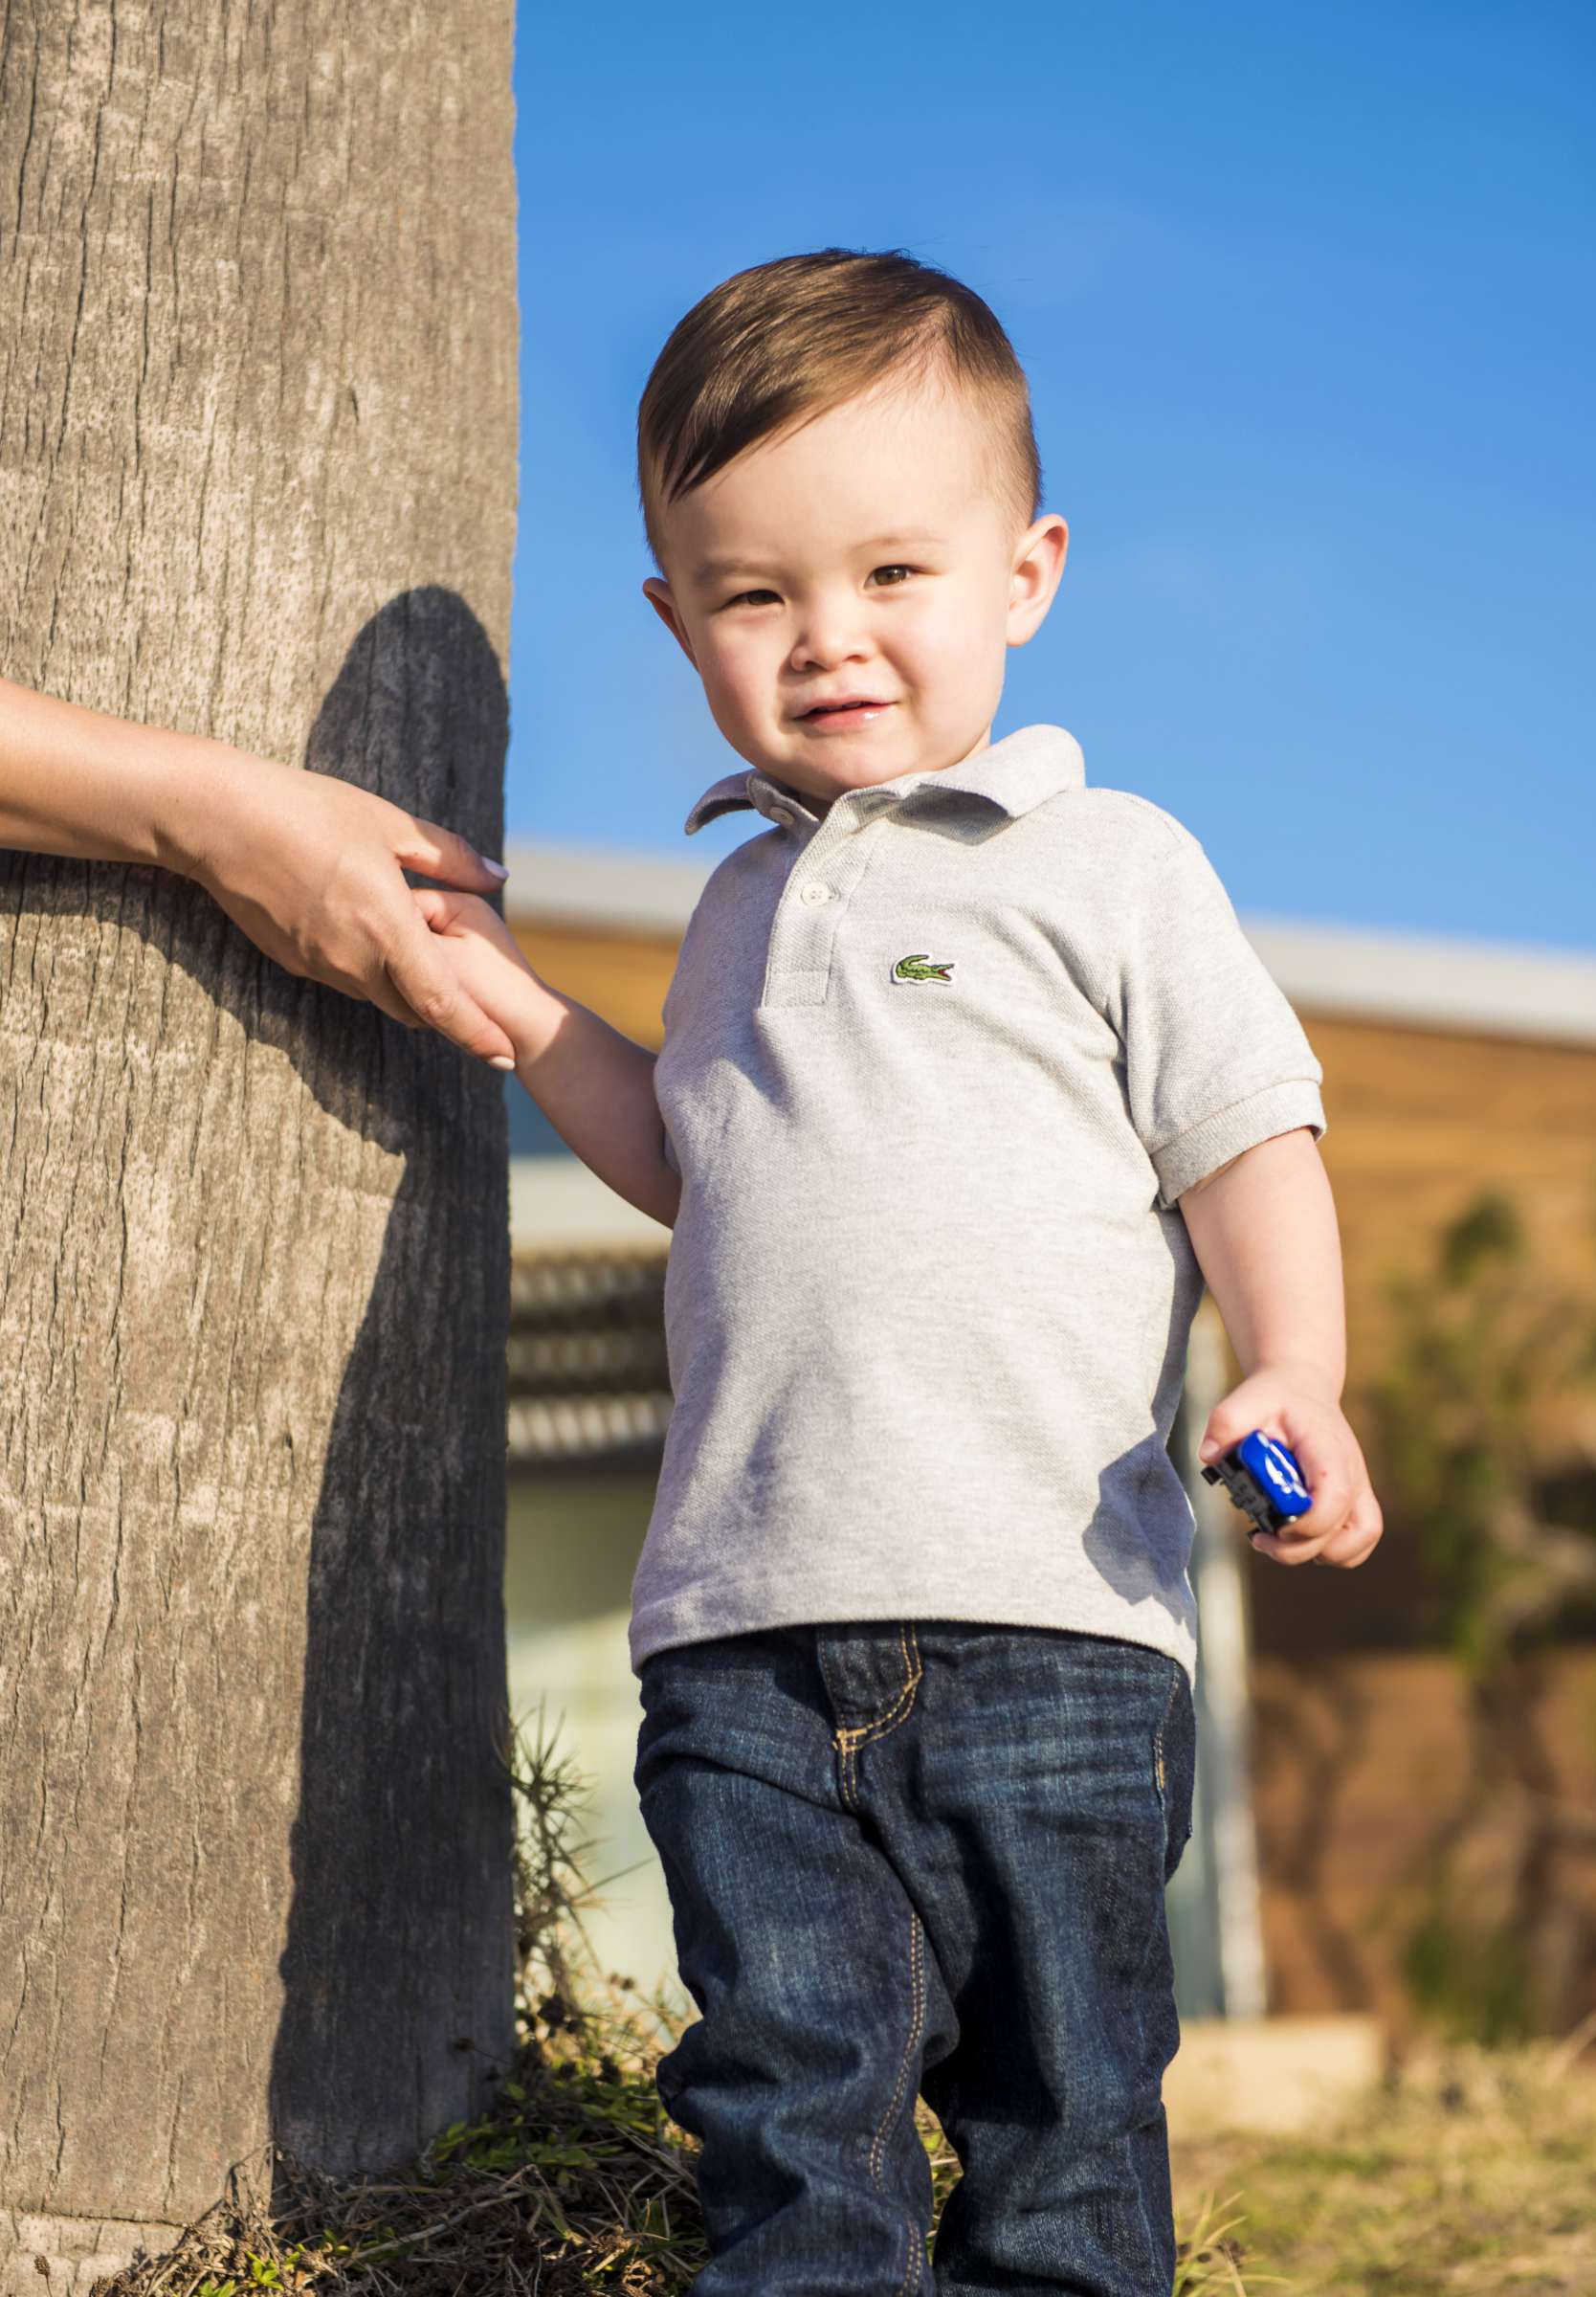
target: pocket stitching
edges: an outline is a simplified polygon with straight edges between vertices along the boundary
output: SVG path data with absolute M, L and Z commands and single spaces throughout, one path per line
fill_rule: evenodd
M 1164 1748 L 1164 1737 L 1184 1678 L 1184 1672 L 1179 1661 L 1171 1660 L 1174 1672 L 1164 1711 L 1156 1730 L 1154 1740 L 1154 1770 L 1156 1786 L 1161 1808 L 1165 1806 L 1166 1775 Z

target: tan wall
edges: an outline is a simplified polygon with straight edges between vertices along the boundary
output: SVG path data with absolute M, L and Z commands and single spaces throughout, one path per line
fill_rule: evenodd
M 1513 1731 L 1472 1723 L 1462 1672 L 1442 1653 L 1346 1654 L 1306 1663 L 1261 1657 L 1252 1663 L 1254 1807 L 1258 1830 L 1268 2002 L 1271 2013 L 1308 2014 L 1362 2009 L 1401 2016 L 1403 1946 L 1426 1911 L 1430 1868 L 1452 1840 L 1444 1897 L 1452 1920 L 1485 1924 L 1511 1917 L 1540 1968 L 1558 2024 L 1565 2026 L 1596 2007 L 1596 1647 L 1562 1650 L 1548 1661 L 1543 1696 L 1519 1702 Z M 1545 1864 L 1525 1857 L 1541 1840 Z
M 1347 1279 L 1349 1321 L 1359 1354 L 1377 1361 L 1384 1322 L 1378 1284 L 1385 1269 L 1428 1265 L 1428 1240 L 1488 1180 L 1516 1195 L 1540 1257 L 1572 1280 L 1596 1283 L 1596 1046 L 1541 1043 L 1319 1015 L 1302 1007 L 1304 1024 L 1323 1066 L 1327 1126 L 1321 1151 L 1336 1193 Z

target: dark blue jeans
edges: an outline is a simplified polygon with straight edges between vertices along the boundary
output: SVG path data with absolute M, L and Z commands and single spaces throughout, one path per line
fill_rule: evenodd
M 700 2014 L 658 2063 L 658 2093 L 675 2121 L 702 2139 L 698 2176 L 713 2259 L 695 2283 L 696 2297 L 968 2297 L 990 2291 L 1067 2291 L 1082 2297 L 1169 2297 L 1176 2259 L 1162 2077 L 1179 2041 L 1164 1892 L 1189 1836 L 1196 1740 L 1192 1694 L 1181 1663 L 1147 1645 L 1078 1632 L 933 1619 L 778 1627 L 665 1648 L 643 1661 L 635 1787 L 668 1882 L 681 1978 Z M 933 2188 L 913 2108 L 918 2090 L 933 2107 L 963 2167 L 927 2260 Z

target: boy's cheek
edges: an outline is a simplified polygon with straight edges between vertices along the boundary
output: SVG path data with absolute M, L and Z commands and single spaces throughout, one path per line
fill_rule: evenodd
M 731 746 L 744 756 L 775 715 L 779 715 L 779 703 L 774 695 L 774 675 L 762 688 L 745 675 L 732 680 L 718 675 L 708 666 L 702 671 L 705 698 L 714 723 Z
M 760 697 L 770 693 L 775 683 L 776 669 L 749 647 L 727 647 L 709 643 L 700 647 L 698 655 L 699 675 L 718 724 L 728 718 L 746 724 L 751 719 Z

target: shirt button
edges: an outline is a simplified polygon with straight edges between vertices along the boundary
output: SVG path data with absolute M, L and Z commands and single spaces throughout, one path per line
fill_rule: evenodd
M 821 905 L 833 898 L 832 890 L 830 886 L 817 882 L 811 881 L 805 884 L 801 890 L 800 899 L 806 903 L 811 905 Z

